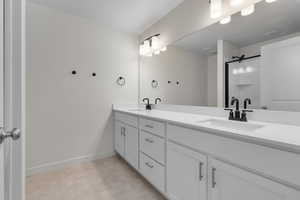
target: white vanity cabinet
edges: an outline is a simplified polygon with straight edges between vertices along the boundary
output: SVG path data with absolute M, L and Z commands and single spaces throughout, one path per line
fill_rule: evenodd
M 120 122 L 116 115 L 115 126 L 115 132 L 114 137 L 115 149 L 117 153 L 127 161 L 130 165 L 136 169 L 138 169 L 138 163 L 139 157 L 138 159 L 139 151 L 138 145 L 139 143 L 139 139 L 138 128 L 133 126 L 132 127 L 132 123 L 129 124 L 124 124 L 127 122 L 128 123 L 128 121 L 124 120 L 125 122 L 121 121 Z M 127 115 L 131 118 L 132 116 Z M 137 117 L 136 120 L 137 122 Z
M 170 142 L 168 142 L 167 149 L 167 193 L 170 199 L 175 200 L 207 200 L 207 157 L 204 155 L 195 152 Z
M 262 200 L 300 200 L 300 192 L 288 187 L 255 174 L 241 169 L 225 163 L 214 159 L 209 159 L 209 182 L 208 186 L 209 190 L 209 200 Z
M 216 133 L 198 129 L 188 128 L 183 125 L 174 124 L 142 116 L 115 112 L 115 150 L 129 163 L 141 173 L 144 177 L 170 200 L 289 200 L 300 200 L 300 177 L 299 173 L 300 165 L 300 155 L 298 154 L 258 144 Z

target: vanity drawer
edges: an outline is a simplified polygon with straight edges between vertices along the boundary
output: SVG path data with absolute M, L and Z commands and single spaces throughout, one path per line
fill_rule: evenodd
M 141 151 L 160 163 L 165 164 L 165 141 L 164 139 L 146 132 L 142 131 L 141 132 L 140 141 L 140 145 Z
M 128 125 L 135 126 L 133 127 L 138 127 L 138 117 L 131 115 L 119 112 L 115 112 L 115 120 L 121 121 L 122 122 Z
M 160 122 L 143 118 L 141 118 L 140 121 L 140 129 L 147 131 L 159 136 L 164 137 L 165 137 L 165 124 L 162 122 Z
M 140 170 L 142 175 L 151 183 L 161 191 L 164 191 L 165 183 L 165 168 L 161 165 L 149 157 L 142 153 L 140 155 Z

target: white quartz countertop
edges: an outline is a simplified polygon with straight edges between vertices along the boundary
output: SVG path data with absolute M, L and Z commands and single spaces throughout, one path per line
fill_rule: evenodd
M 212 133 L 227 137 L 244 140 L 253 143 L 292 152 L 296 153 L 300 153 L 300 126 L 295 126 L 280 124 L 260 122 L 256 121 L 242 122 L 233 122 L 236 123 L 247 123 L 259 125 L 262 125 L 262 128 L 257 129 L 253 131 L 247 131 L 234 129 L 226 127 L 214 126 L 208 123 L 200 123 L 206 120 L 227 120 L 226 118 L 210 116 L 208 115 L 192 114 L 180 112 L 157 110 L 156 109 L 149 111 L 142 109 L 135 108 L 131 106 L 118 106 L 114 105 L 113 110 L 130 114 L 143 117 L 160 120 L 179 125 Z

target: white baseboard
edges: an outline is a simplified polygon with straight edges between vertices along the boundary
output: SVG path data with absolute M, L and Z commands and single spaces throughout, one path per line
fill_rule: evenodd
M 84 162 L 102 159 L 114 156 L 116 152 L 112 152 L 110 153 L 94 155 L 90 155 L 77 157 L 60 161 L 56 162 L 48 163 L 34 167 L 26 169 L 26 176 L 30 176 L 38 173 L 45 172 L 53 170 L 62 168 L 70 165 L 79 163 Z

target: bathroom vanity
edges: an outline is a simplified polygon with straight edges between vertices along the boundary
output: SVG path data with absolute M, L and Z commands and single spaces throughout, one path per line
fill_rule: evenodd
M 174 200 L 254 200 L 300 200 L 300 127 L 270 123 L 254 122 L 231 122 L 224 118 L 203 115 L 157 110 L 148 111 L 141 109 L 134 109 L 124 106 L 114 106 L 115 132 L 115 151 L 123 158 L 155 187 L 169 199 Z

